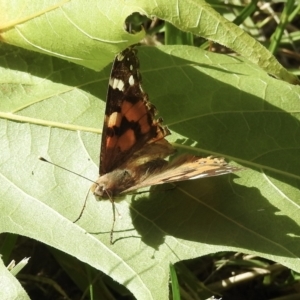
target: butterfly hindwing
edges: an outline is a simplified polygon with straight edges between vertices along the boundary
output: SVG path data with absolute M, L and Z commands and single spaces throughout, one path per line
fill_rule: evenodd
M 197 179 L 221 175 L 231 173 L 241 169 L 237 167 L 230 166 L 225 162 L 223 158 L 217 158 L 210 156 L 205 158 L 201 158 L 196 156 L 190 155 L 181 155 L 170 163 L 164 165 L 160 168 L 158 168 L 150 174 L 145 173 L 142 169 L 139 176 L 140 180 L 135 186 L 133 186 L 122 192 L 127 193 L 140 188 L 159 184 L 168 183 L 187 180 L 193 179 Z

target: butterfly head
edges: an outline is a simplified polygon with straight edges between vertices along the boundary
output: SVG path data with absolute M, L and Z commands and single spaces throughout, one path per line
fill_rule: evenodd
M 115 196 L 119 194 L 126 189 L 134 184 L 134 179 L 130 171 L 125 169 L 118 169 L 103 175 L 98 178 L 96 182 L 92 185 L 91 190 L 95 196 L 99 197 L 101 199 L 110 199 Z

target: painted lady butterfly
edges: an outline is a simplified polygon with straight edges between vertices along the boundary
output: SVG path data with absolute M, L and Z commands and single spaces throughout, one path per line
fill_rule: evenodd
M 121 194 L 125 194 L 143 187 L 166 183 L 226 174 L 240 170 L 240 168 L 228 166 L 223 158 L 215 158 L 211 156 L 203 158 L 188 154 L 182 155 L 170 162 L 163 159 L 175 152 L 175 148 L 164 138 L 171 133 L 168 128 L 162 125 L 162 118 L 155 119 L 156 107 L 148 101 L 148 96 L 141 87 L 141 76 L 139 72 L 139 62 L 136 49 L 131 47 L 117 55 L 114 61 L 109 82 L 100 156 L 99 177 L 91 189 L 95 195 L 102 199 L 108 199 L 112 202 L 115 222 L 114 196 Z M 112 227 L 111 236 L 111 244 L 113 231 Z

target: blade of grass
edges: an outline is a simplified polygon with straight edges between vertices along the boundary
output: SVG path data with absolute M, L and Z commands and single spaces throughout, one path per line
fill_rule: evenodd
M 170 264 L 170 274 L 171 284 L 173 300 L 179 300 L 181 299 L 180 294 L 180 290 L 177 277 L 176 271 L 173 264 Z
M 269 49 L 272 54 L 276 53 L 278 48 L 280 44 L 281 39 L 286 28 L 286 27 L 290 21 L 289 17 L 292 12 L 295 5 L 295 1 L 293 0 L 288 0 L 285 5 L 282 13 L 280 17 L 280 21 L 273 34 L 271 37 L 271 42 L 269 46 Z

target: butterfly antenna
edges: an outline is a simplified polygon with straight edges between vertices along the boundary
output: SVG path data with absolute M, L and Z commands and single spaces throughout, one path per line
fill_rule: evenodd
M 84 176 L 80 175 L 80 174 L 65 168 L 61 166 L 49 161 L 46 159 L 42 157 L 39 157 L 39 161 L 40 160 L 44 162 L 46 162 L 59 168 L 69 172 L 80 177 L 85 179 L 98 185 L 98 183 Z

